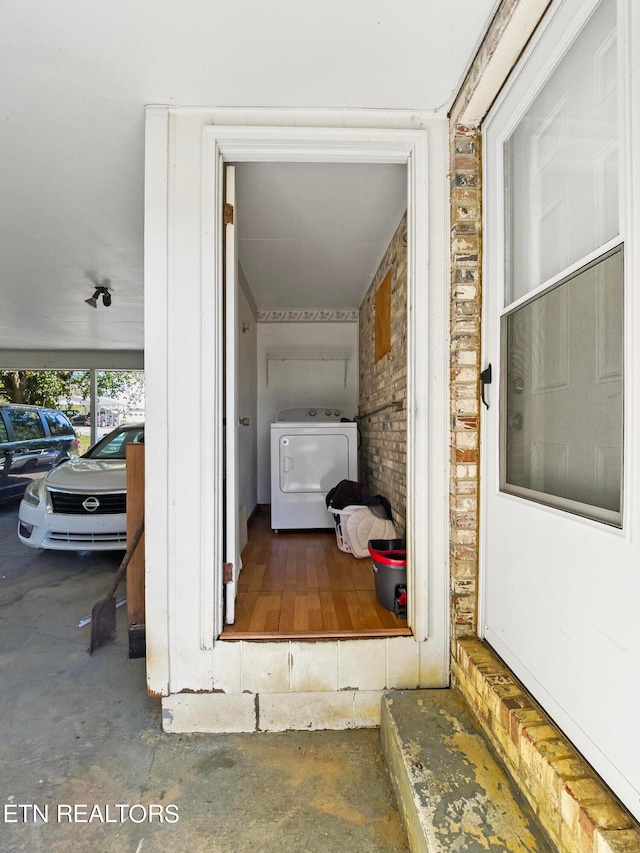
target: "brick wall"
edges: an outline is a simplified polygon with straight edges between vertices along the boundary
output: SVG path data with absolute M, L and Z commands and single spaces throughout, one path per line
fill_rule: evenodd
M 407 369 L 407 271 L 406 215 L 400 223 L 360 308 L 359 321 L 359 411 L 362 440 L 360 455 L 360 478 L 368 487 L 371 494 L 384 494 L 391 502 L 397 534 L 402 536 L 405 531 L 406 497 L 406 391 Z M 374 355 L 375 333 L 375 294 L 389 270 L 391 270 L 391 351 L 375 362 Z M 390 403 L 399 401 L 400 408 L 387 408 L 376 414 L 367 414 Z
M 462 640 L 457 643 L 452 671 L 456 683 L 509 773 L 516 782 L 559 853 L 638 853 L 640 849 L 640 827 L 538 705 L 491 650 L 478 640 Z
M 479 446 L 479 374 L 481 286 L 481 170 L 480 135 L 478 130 L 455 127 L 451 134 L 451 275 L 450 334 L 451 423 L 450 444 L 451 463 L 450 498 L 450 520 L 451 620 L 452 640 L 477 634 Z

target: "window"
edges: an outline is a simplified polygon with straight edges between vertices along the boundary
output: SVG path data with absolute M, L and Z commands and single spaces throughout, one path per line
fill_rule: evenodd
M 44 427 L 38 411 L 34 410 L 9 409 L 8 414 L 13 430 L 14 436 L 14 440 L 19 441 L 29 440 L 43 438 L 45 435 Z
M 69 436 L 73 434 L 73 429 L 67 418 L 63 413 L 55 411 L 44 411 L 43 414 L 48 425 L 51 436 L 55 437 L 60 436 Z
M 504 490 L 616 524 L 621 519 L 623 390 L 622 377 L 623 251 L 617 249 L 503 317 L 503 343 L 506 361 L 505 416 L 504 430 L 505 450 Z
M 605 0 L 596 10 L 523 116 L 505 144 L 504 157 L 507 208 L 506 245 L 506 303 L 512 303 L 554 277 L 619 235 L 618 194 L 618 162 L 616 8 L 615 0 Z
M 135 429 L 121 430 L 112 435 L 107 436 L 90 451 L 88 455 L 90 458 L 101 459 L 126 459 L 126 445 L 130 443 L 144 443 L 144 429 Z
M 501 490 L 614 524 L 622 525 L 624 273 L 622 243 L 619 235 L 616 0 L 603 0 L 525 112 L 504 145 L 506 207 L 505 260 L 505 306 L 502 314 L 501 463 Z

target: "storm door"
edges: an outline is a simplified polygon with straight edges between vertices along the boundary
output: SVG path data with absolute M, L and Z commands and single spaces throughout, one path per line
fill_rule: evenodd
M 483 368 L 492 365 L 492 382 L 484 388 L 482 468 L 483 494 L 481 632 L 620 797 L 639 814 L 640 769 L 636 760 L 640 739 L 624 724 L 640 701 L 639 644 L 634 615 L 639 587 L 638 514 L 629 512 L 637 482 L 632 435 L 640 432 L 631 410 L 637 359 L 628 341 L 633 309 L 624 187 L 621 178 L 626 157 L 624 56 L 630 45 L 620 34 L 618 11 L 625 3 L 569 0 L 557 4 L 489 117 L 485 130 L 485 178 L 486 242 Z

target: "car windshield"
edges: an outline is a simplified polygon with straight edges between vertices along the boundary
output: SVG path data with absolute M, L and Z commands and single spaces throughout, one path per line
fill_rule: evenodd
M 126 459 L 126 445 L 130 443 L 142 443 L 144 440 L 144 430 L 141 426 L 136 428 L 123 428 L 115 431 L 106 436 L 85 454 L 85 458 L 100 459 Z

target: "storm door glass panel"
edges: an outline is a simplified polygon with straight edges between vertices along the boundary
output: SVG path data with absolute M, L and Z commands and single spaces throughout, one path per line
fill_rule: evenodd
M 506 380 L 503 386 L 502 415 L 503 462 L 501 476 L 503 490 L 616 525 L 621 524 L 623 420 L 623 250 L 619 247 L 501 318 Z
M 505 305 L 525 296 L 616 237 L 619 233 L 618 204 L 617 67 L 616 0 L 603 0 L 545 83 L 505 144 L 504 159 L 506 190 L 506 272 Z

